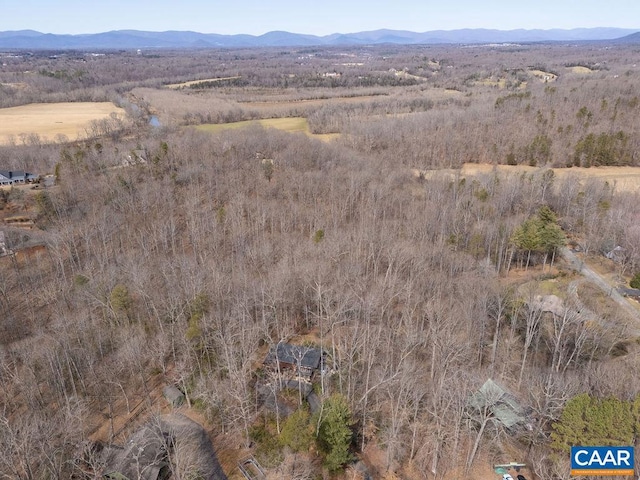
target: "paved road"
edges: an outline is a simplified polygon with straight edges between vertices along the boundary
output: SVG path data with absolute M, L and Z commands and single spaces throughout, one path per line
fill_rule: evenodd
M 640 312 L 632 305 L 611 285 L 599 274 L 591 269 L 568 248 L 564 246 L 561 250 L 561 254 L 571 267 L 600 288 L 607 295 L 613 300 L 636 321 L 637 327 L 633 333 L 640 333 Z

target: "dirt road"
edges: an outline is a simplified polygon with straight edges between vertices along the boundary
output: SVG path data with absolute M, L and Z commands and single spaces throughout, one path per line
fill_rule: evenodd
M 619 293 L 614 286 L 610 284 L 599 274 L 591 269 L 568 248 L 566 247 L 561 249 L 561 254 L 571 267 L 600 288 L 602 291 L 618 304 L 629 316 L 635 320 L 636 327 L 634 330 L 634 334 L 640 335 L 640 312 L 634 306 L 630 304 L 628 300 Z

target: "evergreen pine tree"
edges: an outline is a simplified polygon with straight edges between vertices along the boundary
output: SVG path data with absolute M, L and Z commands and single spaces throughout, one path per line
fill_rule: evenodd
M 350 428 L 352 424 L 351 413 L 346 399 L 341 394 L 335 394 L 325 401 L 322 411 L 322 415 L 318 432 L 318 443 L 320 448 L 325 454 L 325 465 L 330 471 L 334 472 L 342 468 L 347 462 L 351 460 L 350 448 L 353 434 Z

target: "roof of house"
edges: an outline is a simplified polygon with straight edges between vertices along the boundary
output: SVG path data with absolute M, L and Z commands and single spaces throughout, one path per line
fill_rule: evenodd
M 633 297 L 640 297 L 640 289 L 621 287 L 617 289 L 620 294 L 624 296 Z
M 177 407 L 181 405 L 185 402 L 185 396 L 183 392 L 178 389 L 175 385 L 168 385 L 163 388 L 163 395 L 166 399 L 172 406 Z
M 305 346 L 294 345 L 287 343 L 278 343 L 277 347 L 271 349 L 265 359 L 264 363 L 273 363 L 277 360 L 281 363 L 285 363 L 307 368 L 314 369 L 319 368 L 322 355 L 322 351 L 320 348 Z
M 519 424 L 526 422 L 526 415 L 524 409 L 513 395 L 497 384 L 493 380 L 488 379 L 477 392 L 472 395 L 469 400 L 468 405 L 477 410 L 488 408 L 494 419 L 506 427 L 511 428 Z
M 0 170 L 0 177 L 4 177 L 6 179 L 12 180 L 16 180 L 33 179 L 37 177 L 36 175 L 31 173 L 19 170 L 12 170 L 14 171 L 6 170 Z

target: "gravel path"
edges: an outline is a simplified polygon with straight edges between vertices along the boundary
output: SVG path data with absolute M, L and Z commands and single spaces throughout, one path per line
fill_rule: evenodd
M 619 293 L 614 286 L 610 285 L 601 275 L 591 269 L 568 248 L 566 247 L 561 249 L 561 254 L 571 267 L 596 285 L 607 295 L 619 305 L 629 316 L 635 320 L 638 327 L 633 332 L 640 335 L 640 312 L 632 305 L 628 301 L 628 300 Z

